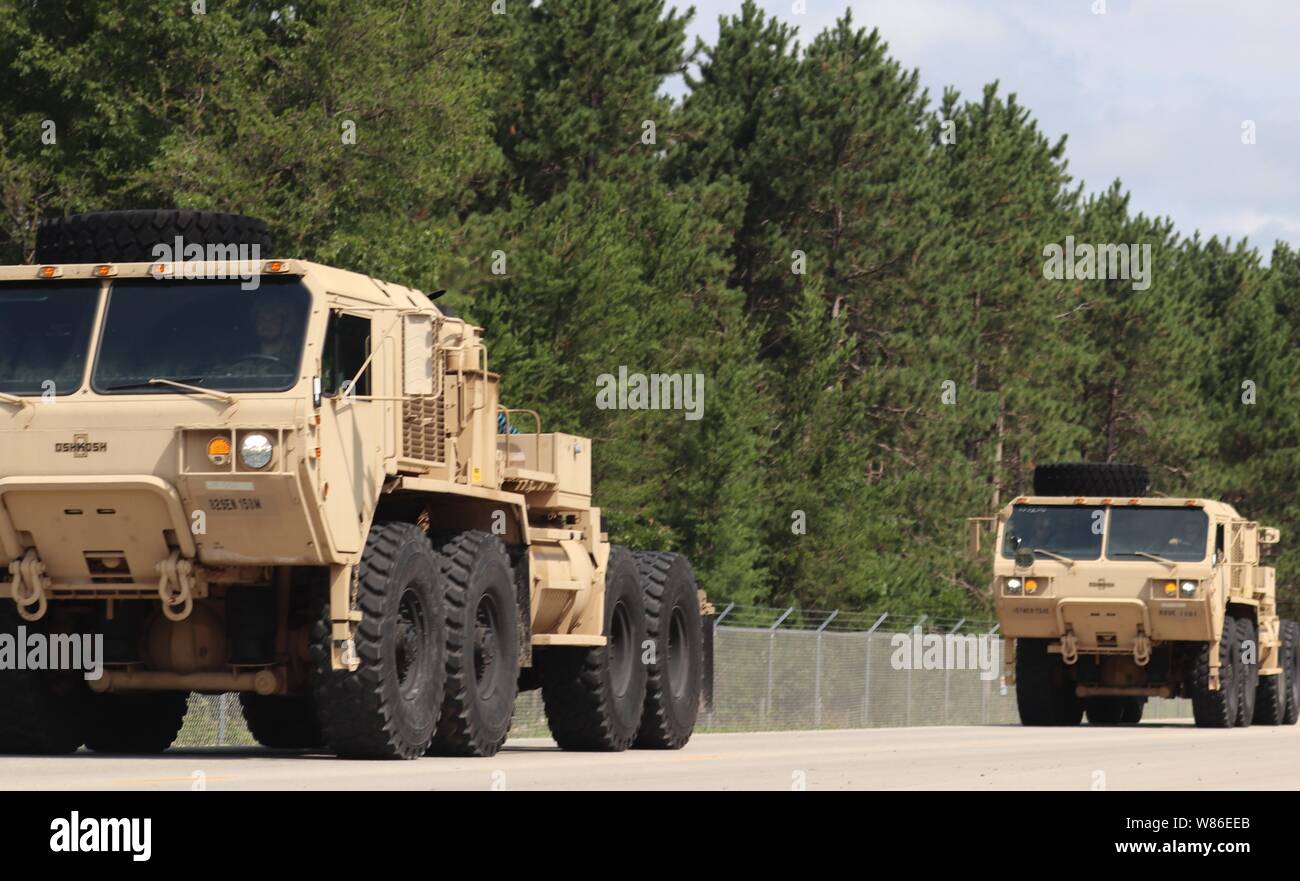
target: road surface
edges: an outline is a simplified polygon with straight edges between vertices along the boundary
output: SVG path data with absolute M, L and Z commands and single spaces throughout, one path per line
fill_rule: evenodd
M 631 751 L 620 754 L 563 753 L 546 739 L 515 740 L 491 759 L 426 758 L 413 762 L 348 762 L 317 754 L 276 752 L 244 747 L 177 750 L 156 757 L 114 757 L 85 753 L 56 758 L 0 757 L 0 789 L 71 789 L 188 790 L 201 783 L 211 790 L 380 789 L 457 790 L 607 789 L 812 790 L 939 789 L 975 790 L 1022 789 L 1300 789 L 1300 727 L 1257 727 L 1229 730 L 1200 730 L 1183 721 L 1157 721 L 1130 728 L 1025 728 L 1017 726 L 947 727 L 697 735 L 685 749 L 675 752 Z

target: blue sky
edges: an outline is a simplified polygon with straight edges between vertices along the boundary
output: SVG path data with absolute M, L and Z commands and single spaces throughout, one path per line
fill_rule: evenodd
M 1267 257 L 1276 238 L 1300 245 L 1300 93 L 1300 3 L 1284 0 L 1104 0 L 1105 14 L 1094 14 L 1095 0 L 807 0 L 804 14 L 794 14 L 795 0 L 758 0 L 762 9 L 798 27 L 802 45 L 850 8 L 857 26 L 878 27 L 894 55 L 906 68 L 917 68 L 934 104 L 948 84 L 976 99 L 987 81 L 1000 80 L 1003 92 L 1016 92 L 1049 137 L 1068 134 L 1069 171 L 1092 192 L 1119 178 L 1132 194 L 1132 208 L 1150 215 L 1172 217 L 1180 233 L 1248 239 Z M 738 13 L 740 0 L 669 1 L 669 5 L 697 10 L 689 37 L 716 38 L 718 16 Z M 1242 144 L 1242 124 L 1249 119 L 1256 124 L 1256 144 Z

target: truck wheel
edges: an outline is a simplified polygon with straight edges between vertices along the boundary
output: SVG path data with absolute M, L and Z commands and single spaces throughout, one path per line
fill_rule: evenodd
M 429 753 L 484 757 L 496 754 L 507 739 L 512 719 L 519 675 L 519 628 L 515 585 L 509 558 L 500 538 L 481 531 L 472 530 L 442 535 L 443 577 L 447 585 L 446 616 L 447 646 L 444 695 L 441 716 Z
M 324 745 L 324 738 L 314 704 L 305 696 L 270 696 L 251 693 L 241 693 L 239 697 L 245 721 L 250 732 L 256 741 L 263 746 L 275 749 L 306 749 L 319 748 Z
M 1140 697 L 1130 697 L 1116 696 L 1087 698 L 1084 702 L 1087 718 L 1090 725 L 1103 725 L 1107 726 L 1137 724 L 1141 719 L 1143 713 L 1145 700 Z
M 1283 620 L 1281 624 L 1281 639 L 1282 667 L 1286 678 L 1285 699 L 1285 708 L 1282 723 L 1288 725 L 1294 725 L 1300 717 L 1300 653 L 1300 624 L 1292 620 Z
M 1198 649 L 1194 658 L 1188 689 L 1193 705 L 1193 716 L 1197 727 L 1229 728 L 1236 722 L 1240 706 L 1241 648 L 1235 619 L 1225 615 L 1223 630 L 1217 646 L 1219 665 L 1220 688 L 1216 691 L 1209 688 L 1209 666 L 1213 644 L 1207 643 Z
M 1016 639 L 1016 697 L 1019 716 L 1024 726 L 1059 726 L 1080 724 L 1084 704 L 1075 695 L 1074 684 L 1068 675 L 1060 656 L 1047 652 L 1049 640 L 1040 639 Z
M 342 758 L 416 758 L 424 754 L 433 736 L 442 699 L 444 644 L 443 584 L 437 560 L 422 529 L 409 523 L 389 522 L 372 525 L 360 563 L 357 605 L 362 614 L 353 638 L 360 665 L 355 671 L 334 671 L 331 667 L 331 622 L 327 596 L 312 630 L 310 684 L 327 746 Z
M 1145 495 L 1149 488 L 1149 476 L 1146 467 L 1141 465 L 1113 463 L 1054 463 L 1041 465 L 1034 468 L 1033 481 L 1034 494 L 1042 496 L 1115 496 L 1138 497 Z
M 1257 690 L 1253 720 L 1254 724 L 1275 725 L 1283 724 L 1286 706 L 1287 675 L 1285 669 L 1280 673 L 1268 676 L 1261 676 Z
M 4 670 L 0 674 L 0 753 L 50 755 L 64 754 L 76 751 L 84 743 L 85 707 L 90 694 L 81 675 L 77 673 L 56 673 L 48 671 L 25 671 Z
M 647 667 L 647 685 L 644 710 L 635 746 L 639 748 L 679 749 L 689 741 L 697 720 L 704 666 L 702 629 L 696 579 L 685 556 L 664 552 L 639 552 L 635 555 L 642 590 L 646 598 L 647 634 L 654 650 L 651 663 Z
M 624 547 L 612 547 L 605 579 L 605 626 L 607 645 L 593 648 L 546 648 L 541 656 L 542 693 L 549 728 L 557 744 L 565 750 L 618 751 L 627 749 L 636 737 L 645 704 L 647 671 L 642 654 L 647 636 L 646 600 L 641 587 L 634 558 Z
M 1239 680 L 1241 693 L 1235 725 L 1239 727 L 1248 727 L 1252 724 L 1255 714 L 1257 689 L 1260 681 L 1258 657 L 1259 657 L 1258 632 L 1254 621 L 1246 617 L 1236 618 L 1240 657 L 1240 669 L 1241 675 Z
M 76 751 L 84 743 L 86 706 L 91 694 L 79 672 L 0 670 L 0 753 L 49 755 L 64 754 Z M 16 638 L 18 625 L 24 624 L 29 633 L 40 628 L 42 622 L 35 624 L 21 621 L 12 600 L 0 598 L 0 633 Z
M 175 691 L 124 694 L 110 693 L 92 694 L 88 706 L 86 747 L 94 752 L 126 754 L 148 754 L 161 753 L 170 747 L 181 729 L 188 707 L 189 692 Z
M 46 219 L 38 226 L 35 247 L 35 259 L 40 263 L 150 262 L 156 259 L 155 246 L 162 243 L 173 249 L 176 237 L 180 237 L 186 245 L 256 245 L 262 258 L 272 256 L 272 241 L 265 221 L 236 214 L 168 209 L 93 212 Z

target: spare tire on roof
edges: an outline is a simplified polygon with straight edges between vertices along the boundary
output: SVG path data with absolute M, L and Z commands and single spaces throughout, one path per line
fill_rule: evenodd
M 1147 468 L 1142 465 L 1118 463 L 1052 463 L 1035 467 L 1033 478 L 1034 494 L 1040 496 L 1066 496 L 1141 497 L 1149 493 L 1149 476 Z
M 185 245 L 258 246 L 257 258 L 272 257 L 272 239 L 266 223 L 259 219 L 237 214 L 170 209 L 91 212 L 44 219 L 37 229 L 35 260 L 40 263 L 150 262 L 158 258 L 154 247 L 162 243 L 173 249 L 178 236 Z M 173 259 L 184 259 L 182 255 L 173 255 Z

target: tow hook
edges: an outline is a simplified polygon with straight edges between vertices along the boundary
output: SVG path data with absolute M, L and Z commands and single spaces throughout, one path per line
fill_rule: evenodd
M 1139 630 L 1134 642 L 1133 654 L 1135 662 L 1139 667 L 1144 667 L 1149 663 L 1152 651 L 1150 638 L 1144 633 Z
M 191 560 L 181 558 L 179 549 L 174 549 L 168 559 L 161 562 L 156 567 L 159 574 L 158 592 L 162 603 L 162 612 L 170 620 L 178 622 L 187 619 L 193 608 L 193 592 L 195 585 L 194 566 Z
M 1061 638 L 1061 647 L 1062 661 L 1067 665 L 1072 665 L 1077 662 L 1078 654 L 1078 640 L 1072 630 L 1068 630 L 1065 635 Z
M 12 593 L 19 614 L 23 619 L 34 622 L 42 618 L 48 609 L 47 593 L 49 582 L 44 565 L 34 548 L 28 548 L 22 560 L 13 560 L 9 566 L 13 586 Z M 37 607 L 34 611 L 28 610 L 33 604 Z

